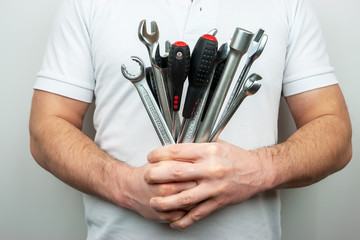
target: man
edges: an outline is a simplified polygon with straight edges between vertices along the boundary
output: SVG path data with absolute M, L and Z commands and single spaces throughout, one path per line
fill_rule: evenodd
M 84 202 L 88 227 L 88 239 L 280 239 L 280 204 L 277 189 L 304 186 L 314 183 L 345 166 L 351 158 L 351 127 L 345 102 L 329 63 L 319 25 L 307 0 L 201 1 L 143 1 L 65 0 L 58 12 L 50 38 L 43 65 L 36 82 L 30 121 L 31 147 L 33 156 L 40 165 L 68 184 L 84 192 Z M 151 123 L 133 86 L 120 73 L 120 66 L 134 55 L 146 59 L 147 54 L 145 48 L 137 38 L 137 26 L 142 19 L 154 20 L 158 23 L 162 40 L 183 40 L 193 47 L 199 37 L 215 27 L 219 30 L 217 37 L 220 44 L 230 38 L 236 26 L 255 32 L 259 28 L 264 28 L 269 39 L 266 49 L 251 70 L 263 76 L 262 87 L 258 93 L 245 101 L 221 135 L 219 142 L 199 144 L 180 144 L 161 147 Z M 286 142 L 277 145 L 277 121 L 279 102 L 282 93 L 285 97 L 298 129 Z M 81 132 L 83 118 L 90 102 L 95 98 L 94 126 L 97 132 L 94 142 Z

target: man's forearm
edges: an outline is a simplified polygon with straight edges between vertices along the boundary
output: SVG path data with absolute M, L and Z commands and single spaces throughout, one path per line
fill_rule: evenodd
M 312 184 L 341 169 L 350 161 L 352 153 L 351 140 L 351 129 L 350 124 L 347 119 L 343 119 L 340 117 L 329 115 L 324 115 L 306 124 L 299 129 L 285 142 L 272 147 L 260 149 L 255 151 L 258 155 L 260 159 L 269 160 L 273 175 L 272 182 L 273 186 L 279 188 L 289 188 L 306 186 Z
M 128 166 L 114 159 L 103 151 L 90 139 L 77 128 L 65 120 L 59 117 L 51 117 L 53 118 L 39 124 L 31 128 L 31 150 L 34 157 L 39 164 L 58 178 L 73 187 L 83 192 L 103 197 L 111 201 L 115 201 L 114 197 L 116 189 L 112 184 L 111 180 L 115 174 L 122 174 L 113 172 L 122 166 L 124 173 Z

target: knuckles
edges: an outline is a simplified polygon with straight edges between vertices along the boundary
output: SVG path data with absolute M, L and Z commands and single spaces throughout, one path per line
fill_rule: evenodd
M 220 163 L 213 163 L 215 164 L 210 164 L 207 168 L 207 174 L 212 177 L 219 178 L 217 179 L 225 177 L 226 173 L 227 172 L 225 167 Z
M 168 154 L 170 159 L 176 159 L 181 151 L 182 151 L 182 147 L 181 144 L 171 144 L 173 145 L 168 146 Z
M 144 178 L 146 182 L 151 183 L 155 182 L 155 176 L 154 171 L 151 167 L 150 169 L 147 169 L 144 174 Z
M 212 143 L 211 144 L 207 144 L 204 150 L 205 150 L 206 154 L 210 156 L 216 156 L 222 153 L 223 151 L 222 146 L 220 144 Z
M 183 177 L 184 171 L 183 167 L 179 164 L 176 164 L 172 167 L 171 167 L 169 171 L 171 175 L 172 176 L 176 179 L 181 177 L 182 175 Z
M 179 205 L 182 207 L 186 207 L 190 206 L 194 203 L 193 201 L 193 197 L 189 195 L 184 195 L 180 197 L 178 201 L 179 201 Z

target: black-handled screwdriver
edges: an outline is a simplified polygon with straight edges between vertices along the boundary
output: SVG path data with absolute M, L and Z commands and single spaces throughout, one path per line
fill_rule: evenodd
M 174 111 L 179 111 L 180 106 L 182 98 L 183 86 L 186 79 L 188 75 L 190 67 L 190 50 L 188 45 L 185 42 L 179 41 L 171 45 L 169 52 L 168 61 L 168 81 L 170 82 L 171 90 L 170 88 L 171 104 L 171 109 Z
M 202 104 L 203 98 L 210 81 L 211 74 L 213 69 L 217 53 L 218 44 L 217 40 L 213 35 L 205 34 L 198 40 L 194 48 L 191 56 L 189 76 L 188 77 L 189 81 L 189 85 L 187 91 L 183 112 L 182 114 L 184 118 L 180 135 L 178 141 L 176 141 L 180 143 L 194 136 L 196 131 L 195 127 L 190 124 L 194 113 L 198 111 L 197 106 L 198 103 Z
M 225 65 L 226 64 L 226 60 L 217 65 L 212 81 L 207 99 L 207 101 L 204 108 L 203 113 L 201 120 L 202 121 L 204 117 L 205 116 L 210 103 L 214 93 L 219 81 Z
M 209 83 L 211 71 L 213 67 L 215 61 L 217 50 L 218 44 L 217 40 L 213 35 L 206 34 L 200 37 L 195 46 L 192 53 L 190 63 L 190 67 L 188 79 L 189 79 L 189 84 L 186 96 L 185 103 L 182 115 L 185 119 L 189 119 L 192 115 L 195 106 L 198 99 L 203 91 Z
M 188 76 L 189 71 L 190 67 L 190 48 L 185 42 L 181 41 L 177 41 L 171 45 L 169 52 L 168 59 L 168 65 L 167 78 L 169 83 L 170 89 L 170 97 L 173 125 L 172 133 L 175 140 L 176 141 L 178 135 L 181 127 L 179 113 L 182 98 L 183 86 L 185 81 Z

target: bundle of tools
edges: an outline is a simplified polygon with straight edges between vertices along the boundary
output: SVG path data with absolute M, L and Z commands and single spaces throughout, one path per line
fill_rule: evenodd
M 267 42 L 267 36 L 261 28 L 256 34 L 240 28 L 236 28 L 232 38 L 218 48 L 218 43 L 216 37 L 217 29 L 212 30 L 199 38 L 191 54 L 189 47 L 185 42 L 179 41 L 172 44 L 166 43 L 165 55 L 160 55 L 159 46 L 159 32 L 156 22 L 151 21 L 151 33 L 147 32 L 146 21 L 142 20 L 139 25 L 138 34 L 140 40 L 146 47 L 150 56 L 151 67 L 145 68 L 143 61 L 139 58 L 134 56 L 130 58 L 140 65 L 140 73 L 133 75 L 129 73 L 124 65 L 120 66 L 123 76 L 131 81 L 137 90 L 161 142 L 163 145 L 179 143 L 204 142 L 216 141 L 218 137 L 245 98 L 256 93 L 262 85 L 258 81 L 262 79 L 257 73 L 247 76 L 253 63 L 261 54 Z M 220 118 L 219 116 L 228 91 L 241 59 L 247 53 L 247 59 Z M 183 120 L 181 122 L 179 114 L 184 83 L 188 77 L 188 87 L 182 113 Z

